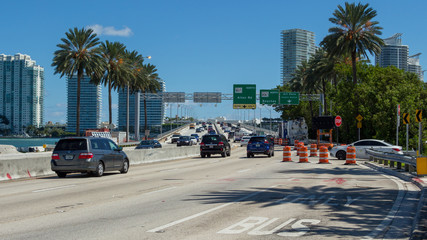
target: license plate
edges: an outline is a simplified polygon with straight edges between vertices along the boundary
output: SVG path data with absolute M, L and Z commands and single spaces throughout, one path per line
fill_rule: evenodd
M 74 159 L 74 155 L 65 155 L 65 159 L 67 160 L 71 160 Z
M 256 144 L 256 147 L 260 147 L 260 144 Z
M 211 148 L 213 148 L 213 145 L 208 146 Z

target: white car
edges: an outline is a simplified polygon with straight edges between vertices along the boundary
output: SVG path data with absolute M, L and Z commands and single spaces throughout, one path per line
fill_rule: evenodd
M 190 139 L 193 145 L 197 145 L 197 143 L 198 143 L 196 138 L 193 136 L 191 136 Z
M 335 157 L 341 160 L 345 160 L 346 159 L 347 147 L 350 146 L 354 146 L 356 150 L 356 158 L 366 159 L 370 158 L 369 157 L 366 152 L 366 149 L 371 149 L 386 152 L 398 154 L 402 154 L 403 156 L 402 147 L 400 146 L 393 145 L 382 140 L 370 139 L 363 139 L 365 140 L 360 140 L 353 143 L 349 145 L 336 146 L 331 149 L 330 151 L 330 155 L 331 157 Z
M 245 145 L 248 145 L 249 139 L 250 141 L 251 136 L 244 136 L 241 138 L 241 142 L 240 140 L 241 146 L 240 144 L 241 147 Z

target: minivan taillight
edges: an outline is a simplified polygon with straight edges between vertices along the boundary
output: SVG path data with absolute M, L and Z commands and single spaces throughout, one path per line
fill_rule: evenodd
M 54 160 L 60 160 L 59 154 L 54 153 L 54 155 L 53 153 L 51 159 Z
M 93 154 L 90 152 L 86 153 L 80 153 L 79 158 L 80 159 L 89 159 L 93 158 Z
M 218 145 L 224 145 L 224 143 L 223 142 L 219 142 Z

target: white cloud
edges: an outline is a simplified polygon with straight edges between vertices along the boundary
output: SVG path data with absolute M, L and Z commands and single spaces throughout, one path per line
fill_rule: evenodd
M 129 27 L 125 26 L 124 25 L 123 29 L 116 29 L 115 27 L 111 26 L 107 26 L 105 27 L 101 25 L 97 24 L 93 25 L 92 25 L 85 27 L 92 29 L 96 34 L 100 35 L 115 36 L 128 37 L 132 35 L 133 35 L 133 33 L 131 29 Z

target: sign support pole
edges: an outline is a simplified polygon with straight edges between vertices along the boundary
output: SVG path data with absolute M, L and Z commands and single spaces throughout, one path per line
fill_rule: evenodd
M 396 144 L 398 147 L 399 143 L 399 134 L 400 118 L 400 106 L 398 103 L 397 108 L 397 121 L 396 136 Z
M 419 122 L 419 139 L 418 150 L 420 157 L 422 154 L 422 124 L 423 123 Z
M 409 138 L 409 133 L 408 135 L 409 131 L 409 124 L 410 123 L 406 124 L 406 150 L 408 153 Z

